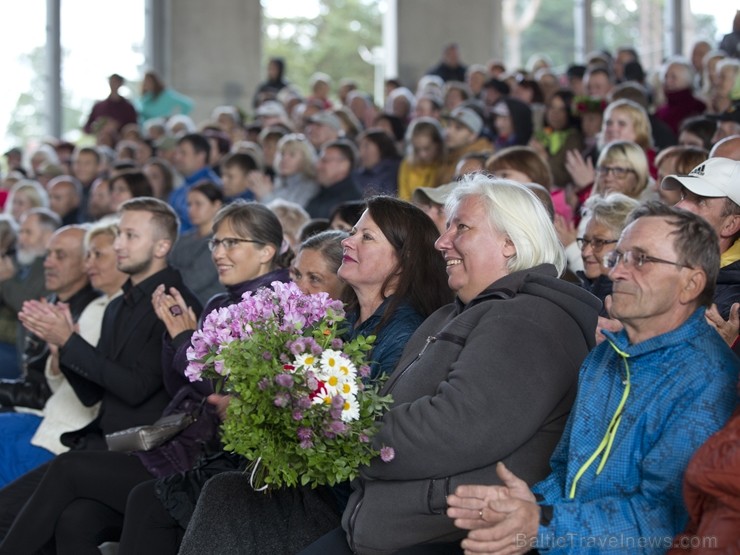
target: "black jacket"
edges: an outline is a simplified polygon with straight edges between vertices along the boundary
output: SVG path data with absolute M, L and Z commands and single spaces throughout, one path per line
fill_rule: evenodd
M 104 313 L 100 340 L 95 348 L 75 333 L 59 351 L 62 371 L 82 402 L 88 407 L 102 400 L 99 418 L 85 428 L 62 436 L 62 443 L 76 449 L 105 448 L 103 435 L 138 425 L 150 424 L 160 417 L 170 398 L 163 385 L 161 361 L 162 344 L 165 328 L 153 310 L 151 296 L 156 286 L 176 287 L 198 315 L 202 308 L 193 294 L 184 286 L 180 273 L 169 266 L 138 284 L 139 295 L 132 307 L 132 312 L 128 322 L 117 322 L 123 303 L 130 299 L 131 281 L 124 284 L 124 294 L 111 302 Z M 116 330 L 121 330 L 121 337 L 116 337 Z

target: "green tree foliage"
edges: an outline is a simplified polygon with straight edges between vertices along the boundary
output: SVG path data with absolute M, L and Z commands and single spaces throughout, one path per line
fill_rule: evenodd
M 334 91 L 339 80 L 343 78 L 353 78 L 360 89 L 369 92 L 373 90 L 374 68 L 362 60 L 358 50 L 362 45 L 369 50 L 382 44 L 382 18 L 377 0 L 320 0 L 320 11 L 318 17 L 264 18 L 264 59 L 274 56 L 282 56 L 286 62 L 286 78 L 307 95 L 310 76 L 317 70 L 328 74 L 334 79 Z
M 548 0 L 542 2 L 533 24 L 522 33 L 522 60 L 526 62 L 530 57 L 536 54 L 546 53 L 556 68 L 563 69 L 573 62 L 575 47 L 575 33 L 573 0 Z M 631 45 L 640 46 L 639 27 L 639 12 L 636 3 L 625 1 L 593 0 L 592 11 L 594 22 L 594 45 L 596 49 L 606 49 L 613 52 L 620 46 Z M 696 14 L 691 16 L 694 20 L 696 36 L 704 38 L 716 36 L 716 29 L 712 16 Z M 664 0 L 642 0 L 657 4 L 657 13 L 663 14 Z M 687 44 L 686 48 L 687 52 L 691 45 Z
M 16 144 L 26 144 L 32 139 L 38 139 L 46 134 L 46 120 L 45 89 L 46 85 L 45 66 L 45 51 L 43 47 L 37 47 L 20 58 L 21 63 L 31 68 L 33 76 L 31 80 L 29 91 L 20 94 L 12 114 L 6 131 L 7 135 Z M 62 135 L 79 129 L 83 114 L 79 108 L 73 106 L 68 92 L 62 88 Z

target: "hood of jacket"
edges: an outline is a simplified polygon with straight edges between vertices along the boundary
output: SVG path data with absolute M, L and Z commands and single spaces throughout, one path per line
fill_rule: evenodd
M 550 264 L 543 264 L 531 268 L 515 272 L 501 278 L 492 284 L 465 306 L 459 299 L 455 301 L 460 312 L 482 302 L 497 298 L 508 299 L 523 294 L 537 296 L 555 304 L 571 316 L 581 330 L 589 348 L 593 348 L 595 344 L 595 337 L 594 330 L 596 325 L 598 314 L 602 306 L 601 301 L 591 293 L 576 285 L 558 278 L 555 266 Z

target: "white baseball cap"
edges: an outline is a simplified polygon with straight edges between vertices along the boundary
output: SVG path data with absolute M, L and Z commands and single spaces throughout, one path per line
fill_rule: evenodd
M 671 175 L 665 177 L 661 183 L 661 188 L 667 190 L 679 190 L 682 186 L 697 195 L 705 197 L 728 197 L 736 204 L 740 205 L 740 161 L 718 157 L 708 159 L 693 169 L 687 176 Z

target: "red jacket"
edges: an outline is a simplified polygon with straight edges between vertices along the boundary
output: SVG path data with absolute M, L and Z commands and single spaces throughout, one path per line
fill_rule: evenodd
M 667 555 L 740 554 L 740 406 L 725 427 L 711 437 L 696 451 L 687 468 L 684 479 L 684 497 L 690 517 L 686 530 L 675 538 L 673 547 Z

